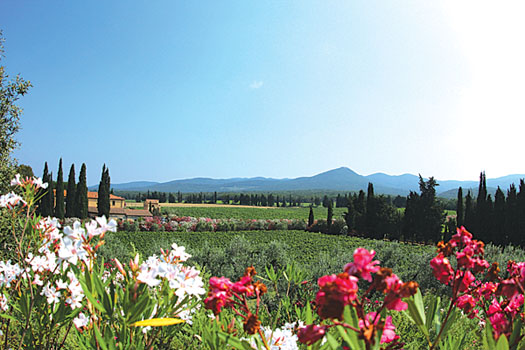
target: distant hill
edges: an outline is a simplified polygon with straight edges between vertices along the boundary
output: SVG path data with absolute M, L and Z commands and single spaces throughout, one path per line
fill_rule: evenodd
M 156 182 L 140 181 L 117 184 L 111 184 L 113 189 L 121 191 L 138 191 L 181 192 L 185 193 L 196 192 L 264 192 L 324 190 L 329 191 L 353 191 L 366 190 L 369 182 L 374 183 L 374 189 L 377 194 L 399 195 L 406 196 L 411 191 L 419 191 L 419 177 L 411 174 L 391 175 L 380 173 L 363 176 L 346 167 L 341 167 L 312 176 L 289 179 L 279 179 L 259 177 L 247 178 L 214 179 L 210 178 L 197 178 L 177 180 L 161 183 Z M 467 188 L 477 189 L 478 181 L 437 180 L 439 185 L 436 189 L 439 197 L 456 198 L 458 186 L 463 187 L 465 196 Z M 489 193 L 493 193 L 499 185 L 506 192 L 511 182 L 518 186 L 520 178 L 525 178 L 525 174 L 516 174 L 493 179 L 487 179 L 487 187 L 490 187 Z M 96 189 L 97 185 L 89 188 Z

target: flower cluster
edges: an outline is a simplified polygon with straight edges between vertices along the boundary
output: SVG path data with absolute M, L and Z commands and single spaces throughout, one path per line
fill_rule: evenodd
M 260 328 L 261 323 L 258 318 L 259 310 L 260 297 L 267 292 L 267 287 L 259 281 L 253 281 L 253 276 L 257 273 L 253 267 L 247 267 L 244 275 L 235 283 L 231 282 L 228 278 L 222 277 L 210 277 L 208 297 L 204 301 L 205 307 L 213 311 L 216 316 L 221 312 L 223 308 L 230 308 L 239 316 L 243 319 L 243 327 L 245 332 L 252 335 L 258 333 L 265 339 Z M 248 305 L 248 298 L 256 296 L 256 309 L 254 314 L 250 309 Z
M 119 221 L 119 230 L 124 231 L 134 231 L 136 230 L 150 232 L 162 231 L 173 232 L 204 232 L 206 231 L 217 232 L 257 230 L 302 230 L 306 229 L 306 221 L 295 219 L 294 220 L 286 219 L 266 219 L 268 220 L 258 219 L 247 220 L 239 219 L 223 219 L 199 218 L 186 216 L 180 217 L 175 216 L 168 218 L 156 217 L 146 218 L 143 222 L 139 222 L 132 219 L 123 220 Z
M 351 331 L 357 332 L 360 338 L 368 344 L 374 344 L 377 332 L 383 332 L 379 343 L 390 343 L 391 347 L 396 346 L 399 337 L 395 333 L 395 329 L 389 315 L 385 318 L 381 317 L 380 312 L 384 309 L 401 311 L 407 309 L 407 304 L 401 300 L 415 294 L 418 287 L 416 282 L 403 283 L 389 268 L 381 268 L 378 261 L 373 259 L 375 255 L 375 251 L 369 251 L 363 248 L 359 248 L 354 251 L 354 261 L 347 264 L 343 273 L 324 276 L 318 279 L 319 290 L 316 297 L 317 312 L 321 319 L 332 321 L 323 325 L 309 325 L 301 329 L 297 335 L 300 342 L 310 345 L 323 338 L 330 327 L 340 325 Z M 365 312 L 365 307 L 370 304 L 367 296 L 374 290 L 385 295 L 384 300 L 378 311 Z M 344 319 L 343 314 L 345 306 L 349 306 L 355 309 L 359 318 L 357 328 L 342 322 Z M 358 292 L 358 283 L 361 279 L 371 282 L 367 291 L 360 296 Z
M 182 300 L 186 295 L 199 297 L 205 293 L 203 280 L 199 275 L 199 271 L 193 267 L 185 266 L 181 263 L 186 261 L 191 256 L 185 252 L 185 248 L 174 243 L 171 251 L 161 251 L 161 257 L 154 255 L 150 257 L 139 266 L 136 277 L 137 281 L 144 283 L 151 287 L 156 287 L 164 280 L 168 281 L 168 286 L 175 291 L 174 293 Z M 116 260 L 117 266 L 121 264 Z
M 524 302 L 525 268 L 525 263 L 518 263 L 510 261 L 507 266 L 508 278 L 499 277 L 500 270 L 497 263 L 489 264 L 484 258 L 484 242 L 472 239 L 472 234 L 463 227 L 457 229 L 457 232 L 448 243 L 438 242 L 438 254 L 430 263 L 435 277 L 442 283 L 452 287 L 452 303 L 471 318 L 477 317 L 481 319 L 481 311 L 489 319 L 494 329 L 494 335 L 496 339 L 503 334 L 508 338 L 512 332 L 514 321 L 518 317 L 524 318 L 519 312 Z M 451 256 L 455 256 L 456 266 L 455 269 L 449 260 Z

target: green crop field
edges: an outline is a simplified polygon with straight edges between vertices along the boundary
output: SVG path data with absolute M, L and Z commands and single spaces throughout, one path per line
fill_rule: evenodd
M 162 212 L 167 214 L 180 216 L 203 217 L 217 219 L 300 219 L 308 220 L 309 211 L 308 207 L 265 208 L 249 207 L 237 207 L 233 205 L 226 207 L 215 207 L 211 206 L 201 207 L 163 207 Z M 327 215 L 327 208 L 321 207 L 314 207 L 314 219 L 326 219 Z M 347 210 L 346 208 L 334 208 L 333 218 L 341 218 Z

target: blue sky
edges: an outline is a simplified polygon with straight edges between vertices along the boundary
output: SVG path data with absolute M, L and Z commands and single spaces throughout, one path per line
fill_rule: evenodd
M 413 173 L 445 179 L 476 179 L 483 169 L 489 178 L 514 173 L 525 173 L 520 132 L 525 126 L 524 107 L 525 55 L 522 43 L 524 5 L 517 1 L 493 5 L 489 2 L 351 1 L 58 1 L 0 1 L 0 27 L 6 40 L 4 57 L 1 62 L 12 76 L 19 73 L 35 85 L 19 103 L 24 109 L 18 136 L 21 146 L 14 155 L 41 175 L 45 160 L 55 172 L 61 156 L 67 172 L 71 163 L 88 165 L 88 184 L 98 183 L 103 162 L 109 166 L 113 183 L 140 180 L 163 181 L 193 177 L 290 177 L 307 176 L 345 165 L 362 174 L 381 172 L 392 174 Z

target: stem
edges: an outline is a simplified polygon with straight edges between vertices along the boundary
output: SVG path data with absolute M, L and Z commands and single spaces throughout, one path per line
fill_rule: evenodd
M 68 327 L 65 335 L 59 347 L 57 348 L 60 349 L 63 347 L 67 337 L 68 337 L 69 332 L 72 326 L 72 323 L 70 323 Z
M 268 345 L 263 333 L 262 334 L 262 330 L 259 328 L 258 332 L 260 337 L 261 337 L 261 338 L 266 349 L 266 350 L 270 350 L 270 349 L 269 345 Z
M 8 344 L 9 330 L 10 321 L 9 319 L 7 320 L 5 336 L 4 349 L 7 349 Z

